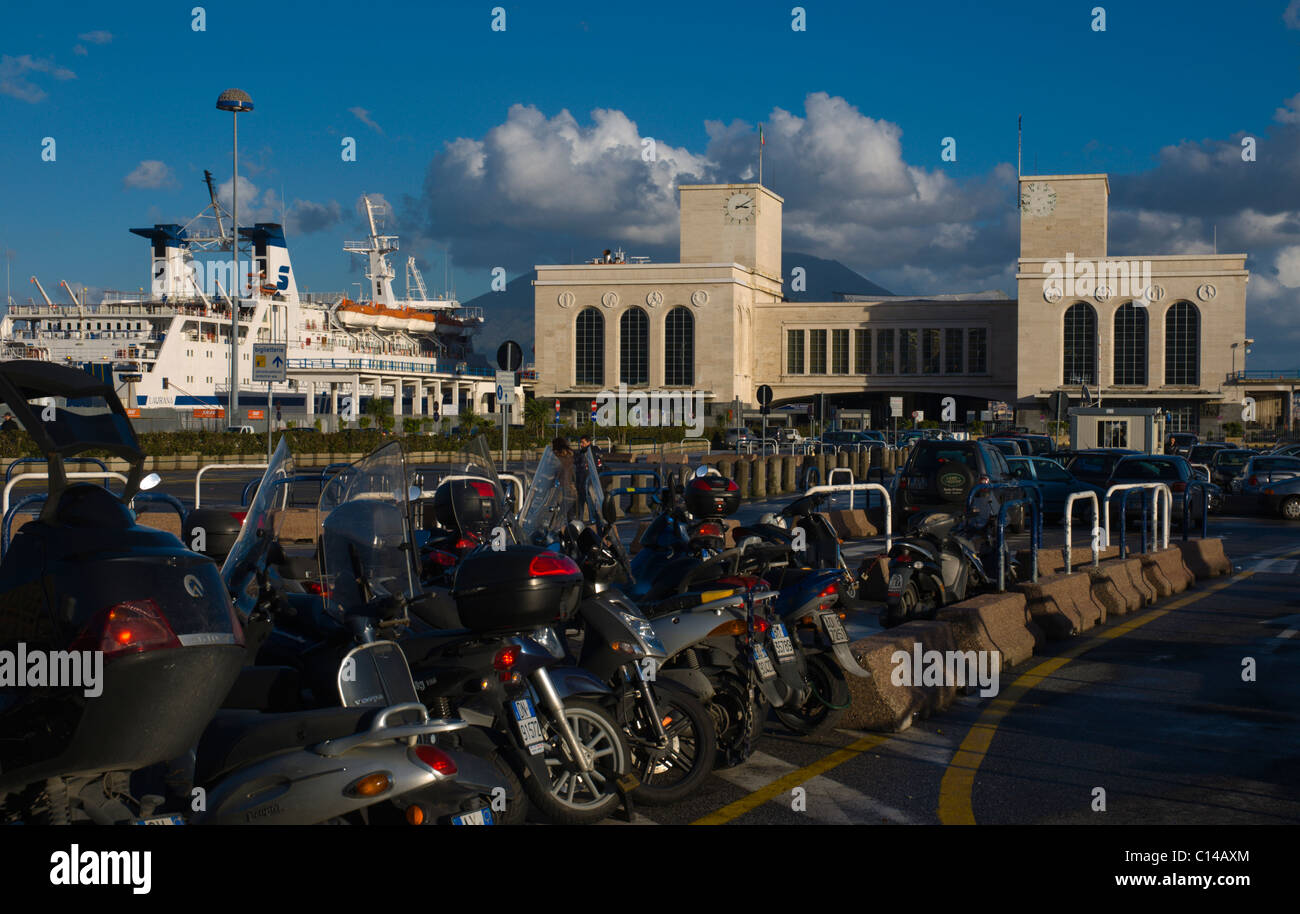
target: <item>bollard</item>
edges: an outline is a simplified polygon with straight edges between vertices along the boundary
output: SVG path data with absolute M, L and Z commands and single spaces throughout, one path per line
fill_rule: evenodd
M 819 483 L 823 483 L 827 479 L 828 469 L 828 463 L 833 466 L 829 459 L 829 455 L 820 452 L 815 459 L 815 464 L 817 471 L 817 478 Z
M 870 448 L 861 448 L 855 453 L 856 465 L 853 467 L 855 479 L 866 480 L 868 479 L 870 464 Z
M 734 478 L 737 483 L 742 497 L 748 496 L 751 492 L 750 485 L 750 478 L 752 474 L 752 462 L 748 460 L 740 460 L 735 464 L 734 473 Z
M 735 479 L 735 468 L 737 460 L 734 455 L 720 457 L 716 459 L 715 465 L 721 475 L 728 478 Z
M 767 495 L 767 465 L 770 458 L 763 456 L 757 456 L 752 463 L 752 487 L 753 497 L 757 499 L 765 499 Z
M 797 475 L 802 459 L 794 456 L 786 456 L 781 459 L 783 478 L 783 488 L 786 493 L 792 493 L 797 491 Z
M 835 464 L 836 468 L 849 468 L 849 463 L 850 455 L 846 450 L 842 450 L 836 454 L 836 459 Z
M 632 496 L 629 512 L 634 515 L 649 514 L 648 495 L 644 493 L 637 493 Z
M 773 456 L 766 459 L 768 471 L 768 496 L 782 495 L 784 491 L 782 484 L 783 478 L 783 467 L 785 458 L 778 456 Z

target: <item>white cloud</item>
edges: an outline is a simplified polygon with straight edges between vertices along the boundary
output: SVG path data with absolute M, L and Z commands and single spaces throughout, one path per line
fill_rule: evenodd
M 104 45 L 110 43 L 113 38 L 113 34 L 105 30 L 94 30 L 77 35 L 79 39 L 97 45 Z
M 1300 245 L 1292 245 L 1279 250 L 1275 260 L 1278 282 L 1290 289 L 1300 288 Z
M 84 45 L 78 44 L 73 47 L 73 53 L 78 56 L 88 56 L 88 51 Z
M 368 110 L 358 106 L 347 109 L 352 114 L 365 125 L 382 135 L 384 134 L 384 130 L 372 119 Z
M 48 75 L 57 80 L 63 81 L 77 78 L 74 72 L 56 64 L 51 60 L 41 60 L 25 54 L 16 57 L 8 55 L 0 56 L 0 93 L 21 100 L 33 103 L 43 100 L 48 94 L 44 89 L 29 79 L 28 74 L 40 73 Z
M 133 189 L 158 189 L 176 187 L 177 183 L 171 170 L 164 162 L 157 160 L 143 160 L 123 180 L 123 187 Z
M 1283 21 L 1288 29 L 1300 29 L 1300 0 L 1291 0 L 1283 14 Z

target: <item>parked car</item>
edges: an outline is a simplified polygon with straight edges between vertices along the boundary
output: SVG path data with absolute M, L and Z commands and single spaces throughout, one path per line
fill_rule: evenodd
M 997 448 L 1003 455 L 1008 457 L 1015 456 L 1029 456 L 1029 450 L 1028 445 L 1017 439 L 1011 438 L 985 438 L 981 440 Z
M 1192 446 L 1184 456 L 1193 464 L 1202 464 L 1209 467 L 1216 452 L 1233 448 L 1233 446 L 1223 442 L 1204 442 Z
M 968 442 L 922 440 L 916 442 L 896 479 L 893 495 L 895 530 L 903 530 L 911 517 L 937 510 L 960 513 L 964 510 L 970 490 L 979 483 L 1013 483 L 1017 481 L 1003 456 L 997 449 L 982 441 Z M 1025 496 L 1024 488 L 994 489 L 989 491 L 990 501 L 984 506 L 995 517 L 1003 502 Z M 1014 533 L 1024 532 L 1026 515 L 1023 506 L 1009 510 L 1008 529 Z
M 1159 482 L 1169 486 L 1172 497 L 1172 524 L 1182 526 L 1185 505 L 1192 524 L 1199 524 L 1206 509 L 1207 489 L 1195 485 L 1188 496 L 1188 484 L 1197 479 L 1190 463 L 1185 457 L 1173 455 L 1151 455 L 1142 454 L 1125 456 L 1116 462 L 1104 489 L 1118 484 Z M 1140 496 L 1129 496 L 1127 516 L 1130 521 L 1141 516 L 1142 502 Z M 1112 497 L 1112 517 L 1117 517 L 1119 496 Z M 1212 498 L 1219 492 L 1218 487 L 1209 484 L 1208 495 Z
M 1300 456 L 1257 455 L 1247 461 L 1240 473 L 1233 481 L 1235 488 L 1231 490 L 1244 495 L 1262 495 L 1265 488 L 1300 474 Z
M 1269 513 L 1275 513 L 1287 520 L 1300 522 L 1300 473 L 1288 478 L 1282 478 L 1264 485 L 1261 489 L 1264 510 Z
M 1022 444 L 1026 449 L 1025 453 L 1031 456 L 1039 456 L 1048 455 L 1055 450 L 1055 443 L 1049 435 L 1021 433 L 1017 432 L 1000 435 L 998 439 L 1007 439 L 1014 440 Z
M 1224 448 L 1216 451 L 1211 458 L 1209 465 L 1211 481 L 1225 490 L 1231 491 L 1230 484 L 1250 460 L 1258 454 L 1253 450 L 1241 448 Z
M 795 444 L 801 443 L 804 439 L 798 430 L 792 427 L 782 427 L 776 429 L 773 436 L 779 443 L 784 444 L 792 443 Z
M 1075 452 L 1064 461 L 1065 468 L 1078 479 L 1104 488 L 1116 464 L 1126 456 L 1136 454 L 1132 449 L 1092 449 Z
M 1191 447 L 1198 443 L 1199 437 L 1192 433 L 1180 433 L 1176 432 L 1171 434 L 1166 438 L 1165 453 L 1173 455 L 1186 456 Z
M 841 430 L 823 433 L 819 441 L 825 445 L 832 445 L 838 448 L 847 447 L 865 447 L 884 444 L 883 436 L 872 432 L 856 430 Z
M 744 445 L 758 441 L 758 437 L 751 432 L 748 428 L 742 427 L 736 427 L 726 430 L 724 438 L 724 444 L 727 449 L 734 449 L 739 445 Z
M 231 425 L 226 427 L 225 431 L 228 433 L 245 434 L 255 434 L 255 431 L 252 425 Z
M 1286 444 L 1276 448 L 1269 452 L 1271 456 L 1300 456 L 1300 443 Z
M 1072 492 L 1095 492 L 1099 498 L 1098 511 L 1104 490 L 1093 484 L 1078 479 L 1053 459 L 1042 457 L 1007 457 L 1007 463 L 1014 477 L 1037 489 L 1041 493 L 1045 520 L 1063 519 L 1066 500 Z M 1090 505 L 1077 502 L 1074 511 L 1076 517 L 1092 518 Z

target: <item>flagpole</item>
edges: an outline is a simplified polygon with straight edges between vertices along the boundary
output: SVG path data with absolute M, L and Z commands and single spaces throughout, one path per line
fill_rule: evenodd
M 764 145 L 762 129 L 762 125 L 760 124 L 759 134 L 760 138 L 759 164 L 758 175 L 758 182 L 761 187 L 762 184 L 762 170 L 763 148 Z

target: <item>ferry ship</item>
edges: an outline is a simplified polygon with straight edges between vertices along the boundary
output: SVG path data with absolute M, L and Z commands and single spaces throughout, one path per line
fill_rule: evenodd
M 210 172 L 205 174 L 211 203 L 186 225 L 162 224 L 130 230 L 150 242 L 150 294 L 105 291 L 99 304 L 86 303 L 66 282 L 59 282 L 70 302 L 54 302 L 36 277 L 30 278 L 41 298 L 25 305 L 11 304 L 0 323 L 0 359 L 33 358 L 77 365 L 112 380 L 132 414 L 174 411 L 188 418 L 224 419 L 235 425 L 268 404 L 268 384 L 252 380 L 252 348 L 257 341 L 286 344 L 287 381 L 272 385 L 272 402 L 297 417 L 360 415 L 370 397 L 390 399 L 398 416 L 456 415 L 470 405 L 484 414 L 495 405 L 494 371 L 473 350 L 473 334 L 484 324 L 481 309 L 464 307 L 451 295 L 431 299 L 413 256 L 406 261 L 406 297 L 397 298 L 390 255 L 399 250 L 398 237 L 383 230 L 387 206 L 365 195 L 362 200 L 370 235 L 365 241 L 346 241 L 342 250 L 366 258 L 367 297 L 354 301 L 343 294 L 300 291 L 281 224 L 261 222 L 239 227 L 242 281 L 239 295 L 239 401 L 235 415 L 228 418 L 232 267 L 230 259 L 232 221 L 216 199 Z

